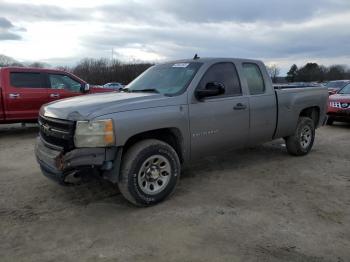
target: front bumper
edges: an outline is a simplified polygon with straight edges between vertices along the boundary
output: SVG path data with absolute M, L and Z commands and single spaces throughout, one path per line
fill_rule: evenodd
M 343 109 L 335 109 L 337 110 L 332 109 L 334 110 L 329 110 L 327 114 L 328 118 L 330 118 L 336 121 L 345 122 L 350 122 L 350 109 L 346 109 L 342 110 Z
M 36 142 L 35 151 L 36 158 L 40 166 L 42 173 L 47 177 L 61 184 L 67 184 L 66 177 L 71 174 L 79 171 L 85 168 L 97 168 L 104 171 L 112 169 L 114 161 L 116 157 L 117 148 L 79 148 L 65 153 L 61 150 L 53 149 L 48 146 L 38 137 Z

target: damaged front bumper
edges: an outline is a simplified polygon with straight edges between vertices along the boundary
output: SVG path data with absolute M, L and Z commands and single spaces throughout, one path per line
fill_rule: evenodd
M 42 173 L 47 177 L 63 185 L 68 184 L 67 177 L 84 169 L 89 168 L 97 169 L 102 171 L 103 177 L 113 182 L 117 181 L 119 166 L 118 156 L 122 151 L 118 148 L 77 148 L 65 153 L 63 150 L 59 150 L 56 148 L 51 148 L 43 142 L 39 136 L 36 141 L 35 152 L 36 158 L 40 166 Z

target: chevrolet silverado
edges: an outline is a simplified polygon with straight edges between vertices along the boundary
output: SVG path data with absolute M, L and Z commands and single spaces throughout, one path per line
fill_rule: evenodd
M 293 156 L 301 156 L 309 153 L 313 145 L 315 137 L 315 129 L 325 123 L 326 117 L 328 93 L 325 88 L 317 87 L 274 89 L 270 78 L 263 63 L 257 60 L 221 58 L 201 58 L 183 60 L 155 65 L 147 70 L 132 82 L 120 93 L 95 94 L 62 100 L 45 105 L 41 108 L 39 117 L 40 131 L 35 150 L 37 159 L 43 174 L 63 184 L 87 168 L 97 170 L 101 177 L 117 184 L 124 197 L 132 203 L 139 206 L 148 206 L 161 202 L 173 192 L 181 174 L 181 169 L 184 164 L 204 156 L 236 148 L 247 147 L 279 138 L 285 138 L 287 151 Z

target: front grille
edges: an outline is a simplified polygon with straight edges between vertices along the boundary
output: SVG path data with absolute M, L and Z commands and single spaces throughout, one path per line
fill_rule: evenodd
M 332 101 L 329 103 L 330 107 L 340 108 L 341 109 L 345 109 L 350 108 L 350 103 L 346 102 L 338 102 Z
M 59 149 L 63 149 L 64 151 L 68 151 L 74 148 L 74 136 L 75 122 L 72 121 L 53 118 L 41 116 L 39 116 L 39 121 L 38 119 L 40 131 L 40 135 L 43 141 L 50 146 Z

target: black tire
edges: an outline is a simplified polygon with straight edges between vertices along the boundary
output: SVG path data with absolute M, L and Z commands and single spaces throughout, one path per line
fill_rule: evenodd
M 159 203 L 165 199 L 174 191 L 181 172 L 181 165 L 176 151 L 168 144 L 155 139 L 149 139 L 138 142 L 127 151 L 122 163 L 121 174 L 121 179 L 118 183 L 119 188 L 123 196 L 132 203 L 138 206 L 150 206 Z M 163 162 L 167 167 L 168 175 L 163 176 L 161 166 Z M 151 167 L 158 168 L 155 174 L 158 174 L 158 179 L 154 178 L 152 172 L 150 171 Z M 159 186 L 160 180 L 165 179 L 167 182 Z M 156 163 L 155 159 L 160 159 L 159 168 Z M 153 187 L 154 192 L 151 192 Z M 149 166 L 147 168 L 147 162 Z M 160 187 L 157 189 L 154 187 Z
M 305 155 L 309 153 L 313 145 L 315 137 L 315 128 L 314 123 L 312 119 L 307 117 L 300 117 L 298 121 L 296 129 L 294 134 L 293 135 L 286 138 L 286 145 L 288 153 L 295 156 L 300 156 Z M 306 130 L 310 131 L 306 133 Z
M 334 119 L 330 117 L 327 119 L 326 125 L 327 124 L 328 125 L 332 125 L 334 121 Z

